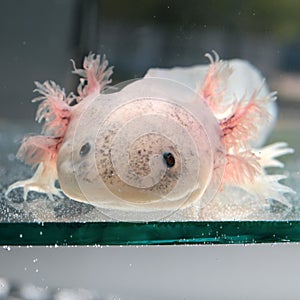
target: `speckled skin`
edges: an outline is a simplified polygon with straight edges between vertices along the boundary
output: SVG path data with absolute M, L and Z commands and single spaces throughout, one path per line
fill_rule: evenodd
M 72 198 L 101 207 L 134 210 L 138 208 L 142 210 L 163 209 L 175 209 L 181 206 L 185 206 L 199 198 L 212 189 L 218 189 L 217 183 L 212 184 L 211 179 L 214 172 L 223 172 L 224 162 L 224 152 L 221 140 L 221 132 L 219 124 L 203 100 L 190 89 L 176 82 L 164 79 L 147 78 L 130 84 L 118 93 L 100 95 L 92 99 L 87 99 L 76 106 L 58 156 L 57 167 L 60 185 L 65 193 Z M 174 167 L 168 168 L 164 163 L 162 156 L 166 151 L 174 154 L 176 163 Z M 80 157 L 80 148 L 87 143 L 91 144 L 91 151 L 84 157 Z M 86 128 L 91 128 L 87 133 Z

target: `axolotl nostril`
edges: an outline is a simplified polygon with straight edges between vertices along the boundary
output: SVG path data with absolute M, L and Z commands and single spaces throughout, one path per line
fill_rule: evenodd
M 110 87 L 112 70 L 104 56 L 89 54 L 84 60 L 83 69 L 74 68 L 73 72 L 81 77 L 76 96 L 73 92 L 68 95 L 55 82 L 36 83 L 36 91 L 41 94 L 33 102 L 40 102 L 36 118 L 38 122 L 43 122 L 42 135 L 25 137 L 19 150 L 17 156 L 26 163 L 37 168 L 33 178 L 14 183 L 8 188 L 6 195 L 15 188 L 24 187 L 24 198 L 31 191 L 60 196 L 60 190 L 54 185 L 58 178 L 63 193 L 75 200 L 108 209 L 142 212 L 185 208 L 198 203 L 198 207 L 203 207 L 227 186 L 236 186 L 258 197 L 263 202 L 269 198 L 290 205 L 284 193 L 293 193 L 292 189 L 280 183 L 284 175 L 267 175 L 265 168 L 283 166 L 276 158 L 294 151 L 284 143 L 277 143 L 260 149 L 274 122 L 276 113 L 275 94 L 270 93 L 258 70 L 244 60 L 221 61 L 216 53 L 209 55 L 210 65 L 168 69 L 150 69 L 145 76 L 118 89 Z

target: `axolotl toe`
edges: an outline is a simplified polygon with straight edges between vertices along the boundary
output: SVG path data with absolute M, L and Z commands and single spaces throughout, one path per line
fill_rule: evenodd
M 52 81 L 41 83 L 36 82 L 36 91 L 41 95 L 32 102 L 40 102 L 35 119 L 43 123 L 41 135 L 26 136 L 17 154 L 18 158 L 37 169 L 32 179 L 15 182 L 7 189 L 6 196 L 12 189 L 23 187 L 25 199 L 29 190 L 48 194 L 51 199 L 62 192 L 74 200 L 88 203 L 101 208 L 140 212 L 163 210 L 176 210 L 194 206 L 200 210 L 227 186 L 236 186 L 259 198 L 263 204 L 272 199 L 289 206 L 285 193 L 293 193 L 292 189 L 280 183 L 284 175 L 267 175 L 266 168 L 284 166 L 275 158 L 294 151 L 282 142 L 261 148 L 276 119 L 275 93 L 270 93 L 259 71 L 247 62 L 241 60 L 221 61 L 216 53 L 207 55 L 210 61 L 209 65 L 168 69 L 150 69 L 143 78 L 129 83 L 118 89 L 110 86 L 112 70 L 104 56 L 91 54 L 84 59 L 83 69 L 74 68 L 73 73 L 80 76 L 80 82 L 76 93 L 66 95 L 65 91 Z M 61 191 L 55 185 L 56 179 L 60 182 Z

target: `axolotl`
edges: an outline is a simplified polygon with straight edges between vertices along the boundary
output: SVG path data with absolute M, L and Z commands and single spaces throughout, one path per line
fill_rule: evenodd
M 88 203 L 100 208 L 139 212 L 173 210 L 195 206 L 200 210 L 228 186 L 235 186 L 257 197 L 264 204 L 271 199 L 289 206 L 285 193 L 293 193 L 292 189 L 280 183 L 285 175 L 267 175 L 266 168 L 284 166 L 276 157 L 293 152 L 283 141 L 261 148 L 274 122 L 276 115 L 276 93 L 271 93 L 259 71 L 246 61 L 236 59 L 224 61 L 214 52 L 208 55 L 209 65 L 168 69 L 150 69 L 144 77 L 116 87 L 111 86 L 111 77 L 113 70 L 109 65 L 106 57 L 90 53 L 84 60 L 82 69 L 77 69 L 73 60 L 74 73 L 81 77 L 76 93 L 68 93 L 53 81 L 35 82 L 36 90 L 41 95 L 31 101 L 40 103 L 36 115 L 36 120 L 43 123 L 41 134 L 24 138 L 17 154 L 18 158 L 37 169 L 32 178 L 13 183 L 6 191 L 6 196 L 15 188 L 23 188 L 25 200 L 29 191 L 46 193 L 50 199 L 63 193 L 76 201 Z M 58 179 L 61 189 L 55 186 Z

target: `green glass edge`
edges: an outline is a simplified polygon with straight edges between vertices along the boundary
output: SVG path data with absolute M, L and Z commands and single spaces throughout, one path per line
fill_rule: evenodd
M 78 223 L 74 222 L 70 223 L 56 222 L 34 223 L 0 223 L 0 245 L 98 245 L 150 245 L 185 244 L 235 244 L 258 243 L 300 242 L 300 221 L 260 221 L 194 222 L 154 222 L 144 223 L 138 222 L 134 223 L 126 222 L 96 222 Z

